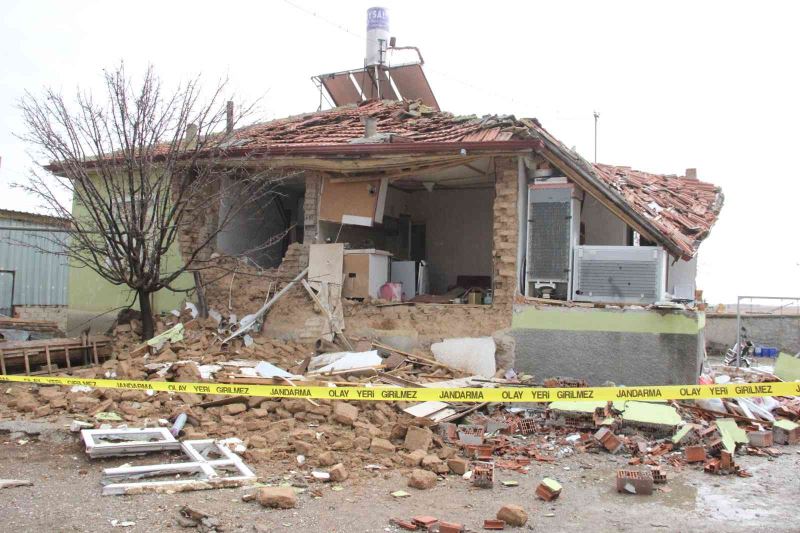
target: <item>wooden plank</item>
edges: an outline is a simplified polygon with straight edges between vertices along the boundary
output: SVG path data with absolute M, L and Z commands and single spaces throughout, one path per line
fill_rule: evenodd
M 342 284 L 344 253 L 344 244 L 311 244 L 309 252 L 309 265 L 308 282 L 314 289 L 319 290 L 322 282 L 326 282 L 330 284 Z
M 419 362 L 438 367 L 444 368 L 457 375 L 460 374 L 466 374 L 466 372 L 459 370 L 437 361 L 433 360 L 407 352 L 405 352 L 390 346 L 376 342 L 372 342 L 373 347 L 397 353 L 415 362 Z
M 99 365 L 99 359 L 97 349 L 97 344 L 96 342 L 92 342 L 92 346 L 94 361 L 95 365 Z
M 23 355 L 25 367 L 25 371 L 26 375 L 30 375 L 30 364 L 28 355 L 27 351 L 23 350 Z
M 51 359 L 50 350 L 49 346 L 46 346 L 45 349 L 47 368 L 48 375 L 52 375 L 52 366 Z
M 5 357 L 4 350 L 0 348 L 0 370 L 4 376 L 7 372 L 6 373 Z
M 69 351 L 69 347 L 65 347 L 64 349 L 67 369 L 71 369 L 71 364 Z
M 376 215 L 380 184 L 380 178 L 364 182 L 356 182 L 332 183 L 330 178 L 323 178 L 318 217 L 321 221 L 341 223 L 345 215 L 367 219 L 373 224 Z
M 349 351 L 354 351 L 353 346 L 343 332 L 338 326 L 334 318 L 330 313 L 326 306 L 321 302 L 309 284 L 305 279 L 301 279 L 301 283 L 313 300 L 321 309 L 326 315 L 328 320 L 335 331 L 342 339 Z

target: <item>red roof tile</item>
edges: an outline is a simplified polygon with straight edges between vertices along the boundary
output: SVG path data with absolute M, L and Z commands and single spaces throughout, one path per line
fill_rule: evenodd
M 324 111 L 280 119 L 246 128 L 235 132 L 231 145 L 246 149 L 255 149 L 273 147 L 347 144 L 364 136 L 363 116 L 376 119 L 377 133 L 382 134 L 394 134 L 400 142 L 428 143 L 433 142 L 478 142 L 529 139 L 536 138 L 535 133 L 519 125 L 512 117 L 489 116 L 480 118 L 474 116 L 456 116 L 450 113 L 438 111 L 417 102 L 372 100 L 359 105 L 344 106 Z
M 651 221 L 657 228 L 683 251 L 687 258 L 695 254 L 700 243 L 708 234 L 717 219 L 723 203 L 723 197 L 720 188 L 712 184 L 680 176 L 654 174 L 636 170 L 626 167 L 601 164 L 593 164 L 594 171 L 601 179 L 617 192 L 638 212 Z

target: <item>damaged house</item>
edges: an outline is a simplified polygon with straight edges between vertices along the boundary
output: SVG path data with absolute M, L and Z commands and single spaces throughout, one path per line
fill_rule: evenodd
M 284 224 L 303 226 L 292 233 L 295 244 L 288 248 L 289 273 L 275 254 L 260 258 L 262 267 L 286 280 L 308 263 L 307 245 L 340 242 L 346 246 L 342 292 L 348 333 L 358 335 L 403 336 L 421 344 L 446 337 L 488 335 L 504 328 L 516 341 L 514 368 L 541 376 L 583 374 L 593 382 L 646 383 L 694 382 L 703 353 L 703 313 L 683 304 L 694 301 L 697 250 L 718 216 L 723 199 L 718 187 L 698 180 L 691 169 L 684 177 L 651 174 L 622 167 L 588 163 L 549 134 L 537 121 L 504 116 L 458 117 L 416 101 L 367 101 L 271 122 L 238 132 L 229 156 L 260 154 L 257 159 L 273 169 L 290 169 L 295 173 L 290 217 L 279 212 L 246 214 L 231 239 L 221 234 L 217 244 L 221 251 L 234 255 L 265 239 L 265 232 Z M 300 312 L 310 306 L 287 303 L 271 312 L 266 331 L 297 338 L 312 322 Z M 379 289 L 389 281 L 401 283 L 401 299 L 410 305 L 386 305 Z
M 334 108 L 272 121 L 233 131 L 224 156 L 258 171 L 283 176 L 280 201 L 247 209 L 216 238 L 216 248 L 206 254 L 248 255 L 230 274 L 203 288 L 209 305 L 222 312 L 251 313 L 309 264 L 309 249 L 313 244 L 342 243 L 342 316 L 348 336 L 376 338 L 409 349 L 446 338 L 496 335 L 500 347 L 497 365 L 541 376 L 577 376 L 595 384 L 695 383 L 702 363 L 704 314 L 694 306 L 697 251 L 719 215 L 723 198 L 719 187 L 699 180 L 693 168 L 683 176 L 653 174 L 625 167 L 589 163 L 554 137 L 536 120 L 510 116 L 459 116 L 441 111 L 418 63 L 389 68 L 380 58 L 373 67 L 315 77 L 321 90 L 330 96 Z M 268 312 L 264 333 L 294 340 L 315 340 L 324 328 L 325 318 L 315 311 L 304 288 L 296 286 Z M 228 207 L 222 199 L 218 212 L 199 212 L 192 232 L 181 237 L 184 248 L 203 239 Z

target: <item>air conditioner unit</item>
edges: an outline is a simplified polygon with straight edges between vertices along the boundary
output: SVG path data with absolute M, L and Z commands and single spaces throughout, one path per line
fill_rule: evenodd
M 579 231 L 579 210 L 577 198 L 573 198 L 574 187 L 565 180 L 561 183 L 529 186 L 528 209 L 526 278 L 526 296 L 539 296 L 544 288 L 555 298 L 566 299 L 569 293 L 570 271 L 573 244 L 577 243 Z
M 663 299 L 665 287 L 666 253 L 662 248 L 656 247 L 616 246 L 579 246 L 575 248 L 572 299 L 576 301 L 639 304 L 651 304 Z

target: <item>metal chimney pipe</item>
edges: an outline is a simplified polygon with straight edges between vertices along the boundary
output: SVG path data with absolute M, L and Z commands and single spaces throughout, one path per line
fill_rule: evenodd
M 196 146 L 196 142 L 198 133 L 198 126 L 192 123 L 187 125 L 186 130 L 185 139 L 185 145 L 188 147 L 192 147 Z
M 234 128 L 234 105 L 233 101 L 228 100 L 226 106 L 226 133 L 232 133 Z
M 377 133 L 377 119 L 373 117 L 362 117 L 361 120 L 365 127 L 365 132 L 363 137 L 368 138 L 374 137 Z

